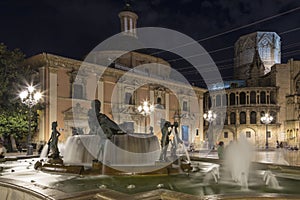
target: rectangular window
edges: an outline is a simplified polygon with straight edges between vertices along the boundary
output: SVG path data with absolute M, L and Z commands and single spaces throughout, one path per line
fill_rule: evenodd
M 73 98 L 78 99 L 83 99 L 83 86 L 78 84 L 74 84 L 73 87 Z
M 224 132 L 224 138 L 228 138 L 228 132 Z
M 251 132 L 250 131 L 246 131 L 246 136 L 247 138 L 251 138 Z
M 128 92 L 126 92 L 125 97 L 125 104 L 130 104 L 131 106 L 132 102 L 132 94 Z
M 271 132 L 269 130 L 267 133 L 268 138 L 271 138 Z
M 183 111 L 188 111 L 188 108 L 187 101 L 183 101 Z
M 186 144 L 189 140 L 189 126 L 183 125 L 182 126 L 182 130 L 181 128 L 182 132 L 182 139 Z

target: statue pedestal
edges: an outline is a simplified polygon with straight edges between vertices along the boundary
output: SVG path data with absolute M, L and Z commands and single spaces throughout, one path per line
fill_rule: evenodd
M 56 164 L 60 165 L 63 165 L 63 160 L 60 158 L 49 158 L 47 162 L 50 164 L 53 164 L 58 165 Z
M 172 162 L 160 160 L 156 160 L 158 161 L 155 161 L 155 166 L 167 166 L 171 164 L 172 164 Z
M 102 170 L 103 165 L 102 162 L 101 162 L 97 160 L 93 160 L 92 165 L 92 169 L 95 170 Z

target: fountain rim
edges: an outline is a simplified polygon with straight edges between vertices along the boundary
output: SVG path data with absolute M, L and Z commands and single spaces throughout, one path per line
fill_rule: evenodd
M 129 194 L 121 192 L 106 188 L 100 189 L 102 188 L 97 189 L 78 192 L 73 193 L 69 193 L 63 192 L 59 190 L 47 187 L 48 194 L 45 194 L 45 188 L 39 188 L 39 186 L 33 183 L 31 183 L 33 187 L 28 187 L 28 183 L 23 181 L 18 181 L 10 179 L 4 178 L 0 178 L 0 187 L 5 187 L 11 189 L 17 190 L 33 196 L 39 199 L 46 199 L 51 200 L 60 199 L 60 200 L 73 198 L 88 199 L 93 196 L 100 195 L 105 198 L 116 199 L 115 197 L 121 197 L 124 199 L 137 199 L 148 194 L 151 194 L 151 197 L 158 197 L 158 198 L 175 196 L 179 199 L 183 199 L 198 200 L 199 198 L 198 196 L 170 190 L 166 189 L 159 189 L 133 194 Z M 205 195 L 206 198 L 221 199 L 227 200 L 228 199 L 242 200 L 258 199 L 280 199 L 284 198 L 291 199 L 299 199 L 300 195 L 292 194 L 263 193 L 247 194 L 234 194 L 225 194 Z M 59 198 L 54 197 L 56 196 L 59 197 Z

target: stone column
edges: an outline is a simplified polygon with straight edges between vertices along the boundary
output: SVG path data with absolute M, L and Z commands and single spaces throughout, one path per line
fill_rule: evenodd
M 155 116 L 155 109 L 154 112 L 150 114 L 150 127 L 151 125 L 154 129 L 154 127 L 155 123 L 154 125 L 155 118 L 154 120 Z M 154 99 L 154 92 L 151 88 L 150 93 L 150 103 L 154 103 L 155 102 Z
M 202 142 L 205 138 L 204 139 L 204 134 L 202 134 L 201 133 L 202 130 L 202 133 L 204 133 L 204 126 L 203 121 L 204 123 L 203 114 L 204 116 L 203 109 L 203 97 L 200 97 L 198 101 L 199 107 L 199 114 L 200 112 L 199 119 L 199 129 L 198 127 L 200 139 Z
M 128 26 L 127 17 L 124 17 L 124 32 L 127 32 L 128 28 Z
M 250 111 L 248 109 L 246 112 L 246 124 L 250 124 Z
M 101 110 L 103 113 L 104 109 L 104 83 L 102 79 L 98 79 L 97 84 L 98 82 L 98 88 L 97 86 L 98 90 L 97 94 L 98 92 L 98 97 L 97 97 L 98 99 L 101 103 Z
M 133 30 L 133 25 L 132 18 L 130 18 L 129 21 L 129 32 L 131 32 L 132 34 Z
M 169 117 L 170 107 L 169 102 L 170 104 L 169 99 L 169 93 L 166 92 L 165 97 L 166 112 L 166 114 L 165 119 L 169 121 L 170 120 Z
M 238 108 L 235 112 L 236 116 L 236 123 L 237 125 L 240 124 L 240 117 Z
M 49 137 L 49 131 L 47 131 L 48 125 L 47 127 L 47 123 L 46 123 L 48 118 L 46 114 L 48 109 L 47 110 L 47 106 L 46 109 L 40 110 L 39 113 L 39 125 L 38 123 L 39 129 L 39 137 L 38 135 L 39 141 L 46 141 Z M 46 81 L 47 83 L 46 75 L 47 71 L 45 67 L 41 67 L 40 69 L 39 67 L 40 80 L 41 86 L 41 90 L 47 92 Z M 47 101 L 48 95 L 45 95 L 43 98 L 46 103 Z

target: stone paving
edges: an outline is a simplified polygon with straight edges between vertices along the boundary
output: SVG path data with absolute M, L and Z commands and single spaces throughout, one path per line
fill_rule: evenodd
M 1 199 L 31 199 L 35 200 L 44 199 L 54 200 L 72 199 L 79 200 L 96 199 L 120 199 L 125 200 L 144 199 L 148 200 L 161 199 L 166 199 L 170 200 L 177 199 L 188 199 L 192 200 L 197 199 L 232 199 L 232 196 L 212 195 L 208 195 L 204 198 L 164 189 L 158 189 L 146 192 L 143 192 L 135 194 L 127 194 L 105 188 L 102 188 L 85 191 L 71 192 L 63 192 L 65 191 L 55 189 L 55 187 L 49 187 L 54 177 L 63 180 L 68 179 L 64 175 L 56 174 L 43 175 L 39 179 L 39 172 L 35 172 L 30 161 L 38 160 L 38 156 L 35 152 L 33 156 L 27 156 L 26 153 L 8 153 L 7 156 L 8 160 L 16 160 L 21 159 L 20 162 L 26 158 L 27 158 L 27 163 L 23 162 L 23 167 L 30 170 L 18 172 L 11 176 L 3 174 L 0 175 L 0 191 Z M 257 151 L 253 157 L 253 161 L 269 164 L 275 163 L 276 164 L 290 166 L 300 166 L 299 151 L 282 150 Z M 251 197 L 242 197 L 237 196 L 233 199 L 299 199 L 299 196 L 288 195 L 282 196 L 275 196 L 265 195 L 264 197 L 258 196 L 255 197 L 255 195 Z M 216 151 L 211 151 L 208 155 L 200 152 L 190 152 L 191 156 L 200 158 L 203 157 L 209 161 L 213 161 L 218 162 Z M 293 173 L 297 172 L 299 175 L 300 171 L 297 167 L 293 172 Z M 29 180 L 27 175 L 33 173 L 35 174 L 30 176 Z M 43 182 L 47 181 L 48 185 Z

